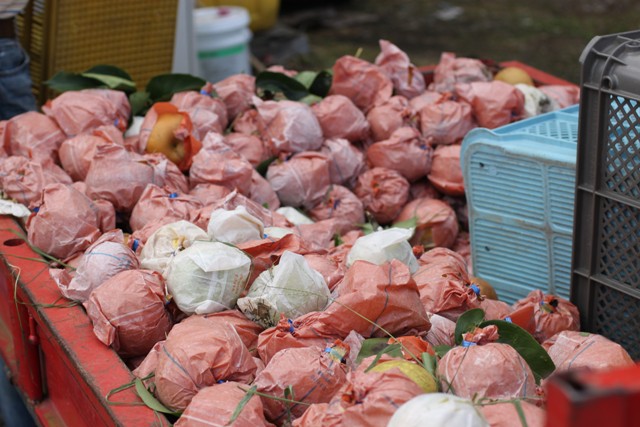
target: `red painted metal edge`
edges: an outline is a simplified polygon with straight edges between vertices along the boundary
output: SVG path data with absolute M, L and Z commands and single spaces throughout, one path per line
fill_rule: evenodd
M 508 66 L 512 66 L 520 68 L 527 72 L 531 77 L 536 85 L 536 86 L 545 85 L 566 85 L 577 86 L 576 84 L 560 78 L 523 63 L 518 61 L 507 61 L 497 64 L 492 61 L 483 61 L 491 68 L 503 68 Z M 427 66 L 418 67 L 418 68 L 425 78 L 426 83 L 429 84 L 433 81 L 433 73 L 437 65 L 429 65 Z
M 33 411 L 42 425 L 47 426 L 67 425 L 72 426 L 148 426 L 171 425 L 166 418 L 144 406 L 140 406 L 141 401 L 132 388 L 123 391 L 112 396 L 110 400 L 120 402 L 117 406 L 109 403 L 105 397 L 111 391 L 132 381 L 134 377 L 117 353 L 97 340 L 92 330 L 91 322 L 81 306 L 63 307 L 50 307 L 67 303 L 48 273 L 48 267 L 28 245 L 16 239 L 16 233 L 22 233 L 21 226 L 11 218 L 0 215 L 0 253 L 6 268 L 0 270 L 4 283 L 17 283 L 16 296 L 20 304 L 35 321 L 28 330 L 22 326 L 22 335 L 31 336 L 37 348 L 44 382 L 42 398 L 31 402 Z M 2 351 L 11 369 L 15 369 L 16 361 L 10 359 L 22 337 L 12 337 L 14 351 Z M 0 295 L 13 303 L 14 298 L 13 292 L 9 295 Z M 2 315 L 4 323 L 7 316 Z

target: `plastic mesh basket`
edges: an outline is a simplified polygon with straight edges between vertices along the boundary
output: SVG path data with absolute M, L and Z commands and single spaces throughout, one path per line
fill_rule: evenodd
M 35 94 L 39 102 L 43 103 L 50 96 L 43 83 L 58 71 L 81 72 L 95 65 L 104 64 L 114 65 L 126 70 L 132 77 L 139 88 L 143 88 L 150 78 L 158 74 L 171 72 L 178 0 L 134 1 L 115 0 L 111 1 L 85 0 L 32 0 L 23 14 L 18 17 L 18 29 L 21 41 L 30 56 L 31 62 L 30 70 Z
M 573 269 L 571 288 L 573 301 L 581 310 L 581 322 L 585 330 L 602 334 L 624 346 L 636 360 L 640 358 L 640 235 L 640 31 L 595 37 L 585 48 L 580 59 L 582 66 L 580 126 L 580 140 L 576 178 L 576 206 Z
M 502 301 L 511 303 L 526 296 L 531 290 L 538 289 L 569 298 L 570 282 L 576 147 L 578 132 L 578 106 L 568 108 L 510 124 L 495 130 L 475 129 L 466 136 L 462 144 L 461 160 L 469 212 L 469 224 L 473 270 L 475 274 L 491 283 Z

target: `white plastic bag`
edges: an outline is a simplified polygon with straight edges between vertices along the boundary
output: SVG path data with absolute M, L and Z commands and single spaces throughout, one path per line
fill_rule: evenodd
M 329 301 L 330 291 L 322 275 L 311 268 L 303 256 L 286 250 L 281 257 L 278 265 L 261 273 L 252 284 L 246 297 L 240 298 L 237 302 L 238 308 L 250 319 L 266 328 L 273 326 L 278 322 L 281 313 L 290 318 L 295 318 L 312 311 L 320 311 L 324 309 Z
M 207 233 L 213 239 L 220 242 L 235 244 L 243 243 L 252 240 L 258 240 L 263 238 L 264 232 L 264 225 L 262 221 L 249 213 L 244 206 L 238 206 L 233 210 L 217 209 L 212 212 L 208 225 Z
M 411 245 L 408 241 L 413 236 L 413 229 L 406 229 L 393 227 L 368 234 L 357 239 L 347 256 L 347 266 L 349 267 L 357 260 L 364 260 L 379 265 L 391 260 L 396 259 L 407 265 L 412 274 L 416 272 L 418 268 L 418 263 L 413 253 Z
M 244 290 L 251 271 L 251 259 L 242 251 L 225 243 L 217 242 L 204 242 L 196 241 L 189 247 L 175 255 L 168 264 L 165 275 L 166 282 L 169 293 L 175 301 L 179 309 L 186 314 L 204 314 L 222 311 L 233 308 L 238 298 Z
M 283 215 L 286 219 L 294 225 L 311 224 L 315 222 L 295 208 L 287 206 L 277 208 L 276 212 Z
M 405 403 L 399 407 L 389 421 L 386 427 L 489 427 L 488 423 L 474 406 L 472 401 L 458 397 L 454 395 L 443 393 L 427 393 L 415 397 Z
M 140 253 L 141 267 L 147 269 L 163 273 L 172 257 L 181 251 L 190 246 L 196 241 L 210 241 L 210 237 L 203 229 L 188 221 L 184 220 L 180 220 L 160 227 L 149 237 Z

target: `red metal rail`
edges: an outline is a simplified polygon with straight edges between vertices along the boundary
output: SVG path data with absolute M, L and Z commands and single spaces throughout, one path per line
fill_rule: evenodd
M 0 253 L 3 261 L 0 266 L 0 352 L 11 372 L 12 379 L 24 396 L 33 414 L 42 426 L 154 426 L 171 425 L 166 418 L 141 405 L 141 401 L 131 388 L 113 395 L 110 400 L 120 402 L 115 405 L 106 400 L 109 392 L 132 381 L 134 376 L 117 354 L 97 340 L 92 330 L 92 324 L 81 306 L 59 307 L 66 302 L 48 273 L 48 267 L 42 260 L 16 233 L 23 233 L 21 227 L 11 218 L 0 215 Z

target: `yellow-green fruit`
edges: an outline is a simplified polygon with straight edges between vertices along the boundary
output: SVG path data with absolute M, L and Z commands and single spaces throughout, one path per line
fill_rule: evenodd
M 518 67 L 505 67 L 498 72 L 494 77 L 494 80 L 502 81 L 513 85 L 522 83 L 527 85 L 534 86 L 533 80 L 527 72 L 522 69 Z
M 476 284 L 480 289 L 480 294 L 484 296 L 489 299 L 495 300 L 499 299 L 495 290 L 492 285 L 491 285 L 485 280 L 471 275 L 470 280 L 471 284 Z
M 396 368 L 400 369 L 400 371 L 413 381 L 426 393 L 437 392 L 437 385 L 433 376 L 422 367 L 412 362 L 405 360 L 399 359 L 395 360 L 387 361 L 380 363 L 370 370 L 374 372 L 384 372 L 391 369 Z
M 183 119 L 183 115 L 178 113 L 167 113 L 159 116 L 150 134 L 145 151 L 149 153 L 161 152 L 173 163 L 178 164 L 185 158 L 185 152 L 184 141 L 176 137 L 174 132 L 178 129 Z

